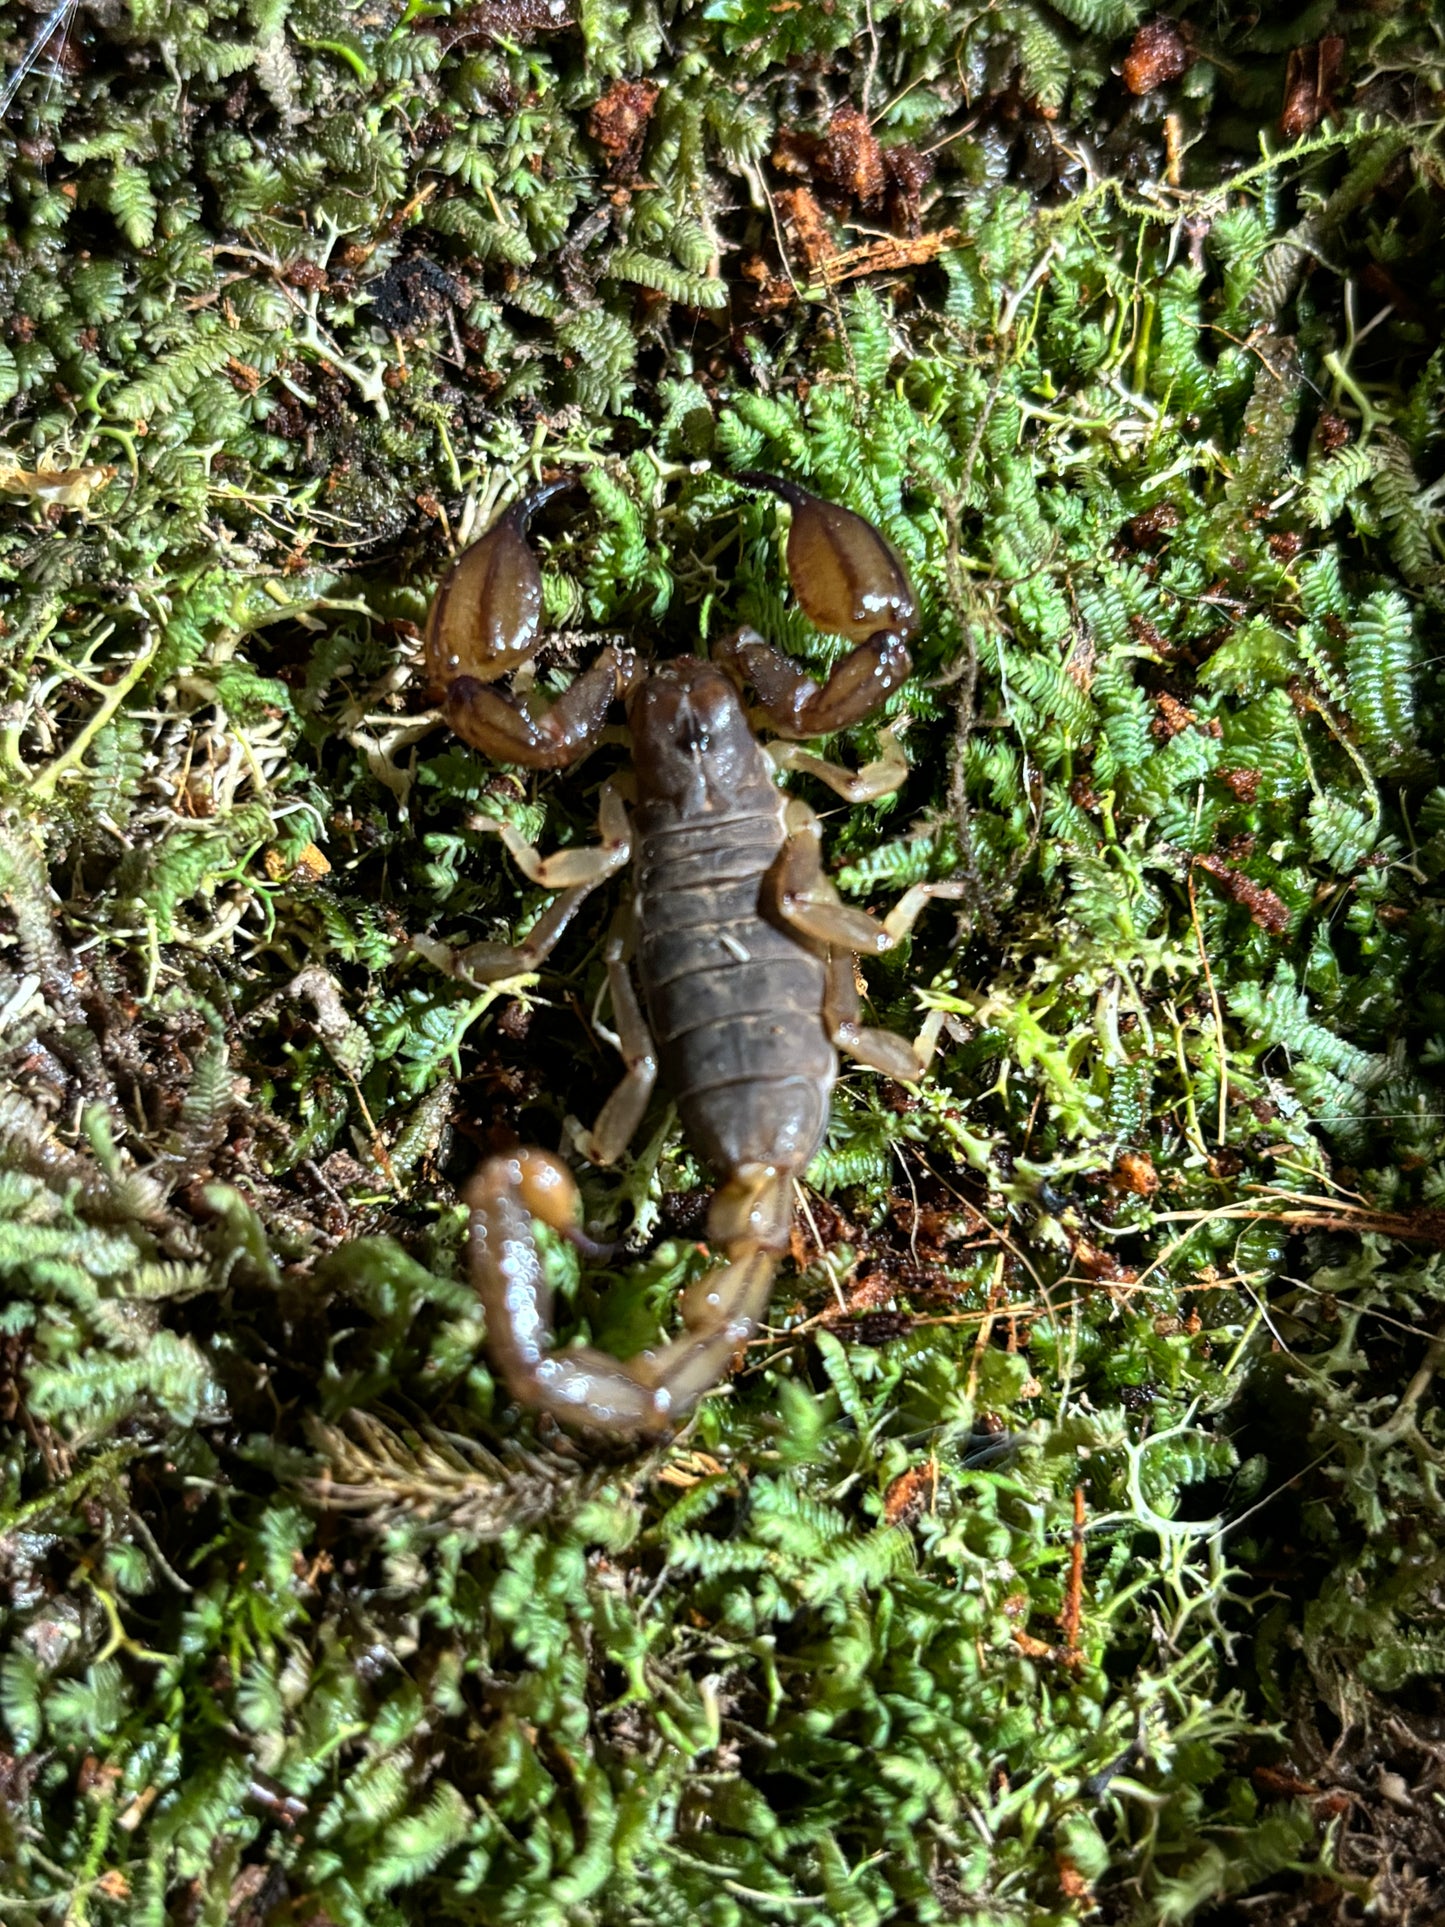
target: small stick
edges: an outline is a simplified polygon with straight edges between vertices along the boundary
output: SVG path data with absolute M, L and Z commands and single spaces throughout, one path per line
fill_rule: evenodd
M 1085 1495 L 1083 1485 L 1074 1489 L 1074 1511 L 1069 1582 L 1059 1621 L 1066 1649 L 1071 1654 L 1077 1652 L 1082 1615 L 1084 1572 Z

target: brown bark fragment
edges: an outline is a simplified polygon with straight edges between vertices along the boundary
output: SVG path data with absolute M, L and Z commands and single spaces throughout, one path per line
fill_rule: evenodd
M 810 276 L 836 255 L 837 249 L 820 206 L 811 191 L 805 187 L 780 191 L 776 197 L 776 204 L 786 232 L 796 248 Z
M 1342 36 L 1330 35 L 1310 45 L 1292 50 L 1287 64 L 1284 99 L 1280 120 L 1281 132 L 1287 140 L 1296 140 L 1308 133 L 1324 119 L 1337 113 L 1332 91 L 1340 75 L 1345 46 Z
M 617 179 L 634 179 L 640 165 L 647 128 L 660 93 L 658 85 L 650 81 L 618 79 L 593 105 L 588 114 L 587 132 L 609 158 L 611 174 Z

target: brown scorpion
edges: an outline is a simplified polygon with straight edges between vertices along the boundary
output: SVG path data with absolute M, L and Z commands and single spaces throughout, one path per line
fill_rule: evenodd
M 879 760 L 855 774 L 797 747 L 796 739 L 829 733 L 864 718 L 909 674 L 915 599 L 902 559 L 866 519 L 784 480 L 747 472 L 736 479 L 777 494 L 792 510 L 786 557 L 790 584 L 811 621 L 855 644 L 822 686 L 748 627 L 715 646 L 711 662 L 688 655 L 645 667 L 612 644 L 545 710 L 494 686 L 537 649 L 543 584 L 526 532 L 532 514 L 574 478 L 550 481 L 519 500 L 451 567 L 436 596 L 425 639 L 426 669 L 454 732 L 496 760 L 536 768 L 566 768 L 595 745 L 613 699 L 624 697 L 636 779 L 605 782 L 599 804 L 600 845 L 541 856 L 512 825 L 490 821 L 526 877 L 559 893 L 521 945 L 478 944 L 456 954 L 419 940 L 421 952 L 474 982 L 498 981 L 539 967 L 589 892 L 635 857 L 632 901 L 607 940 L 607 981 L 625 1073 L 581 1147 L 598 1164 L 616 1160 L 639 1125 L 660 1069 L 692 1145 L 722 1178 L 706 1223 L 727 1262 L 701 1275 L 682 1296 L 682 1335 L 625 1361 L 589 1346 L 552 1349 L 552 1296 L 532 1227 L 535 1217 L 585 1248 L 576 1182 L 556 1157 L 528 1148 L 490 1158 L 468 1186 L 470 1271 L 486 1313 L 488 1352 L 513 1398 L 576 1430 L 628 1438 L 666 1435 L 717 1381 L 763 1320 L 778 1259 L 788 1246 L 794 1185 L 824 1139 L 839 1049 L 896 1079 L 918 1080 L 932 1047 L 861 1025 L 853 958 L 895 946 L 931 895 L 958 895 L 957 882 L 913 886 L 882 923 L 842 902 L 822 866 L 818 817 L 774 781 L 778 769 L 809 771 L 852 801 L 889 793 L 908 769 L 889 731 Z M 760 746 L 741 696 L 747 684 L 758 698 L 754 715 L 788 741 Z

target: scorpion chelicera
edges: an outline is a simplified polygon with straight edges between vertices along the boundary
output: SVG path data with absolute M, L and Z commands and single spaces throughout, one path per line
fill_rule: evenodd
M 736 480 L 770 490 L 791 508 L 786 569 L 809 620 L 854 644 L 822 687 L 749 627 L 714 646 L 711 661 L 689 656 L 646 665 L 611 643 L 547 708 L 494 686 L 537 650 L 543 582 L 526 530 L 537 508 L 576 479 L 551 480 L 518 500 L 454 564 L 439 587 L 426 632 L 425 667 L 452 730 L 495 760 L 540 769 L 566 768 L 596 744 L 614 699 L 624 699 L 635 770 L 601 786 L 600 845 L 541 856 L 512 825 L 488 821 L 528 879 L 558 894 L 521 945 L 477 944 L 455 954 L 419 939 L 420 951 L 473 982 L 493 982 L 539 968 L 590 891 L 635 858 L 632 901 L 614 922 L 606 947 L 607 984 L 626 1073 L 580 1146 L 594 1163 L 614 1162 L 640 1122 L 660 1071 L 692 1145 L 723 1181 L 708 1211 L 708 1235 L 726 1259 L 687 1287 L 681 1336 L 624 1361 L 587 1345 L 553 1350 L 551 1293 L 532 1225 L 537 1218 L 587 1249 L 575 1180 L 557 1157 L 527 1148 L 489 1158 L 468 1186 L 470 1271 L 486 1314 L 488 1351 L 512 1397 L 575 1430 L 630 1439 L 664 1436 L 686 1417 L 760 1325 L 791 1226 L 794 1184 L 823 1142 L 839 1050 L 896 1079 L 919 1079 L 933 1044 L 927 1028 L 918 1045 L 861 1023 L 854 959 L 898 944 L 930 896 L 959 894 L 957 882 L 915 884 L 882 923 L 843 902 L 822 867 L 819 818 L 774 781 L 778 769 L 809 772 L 852 801 L 889 793 L 908 770 L 891 731 L 882 731 L 882 755 L 855 775 L 797 745 L 863 719 L 908 675 L 916 604 L 902 558 L 866 519 L 779 478 L 745 472 Z M 786 740 L 760 746 L 753 718 Z

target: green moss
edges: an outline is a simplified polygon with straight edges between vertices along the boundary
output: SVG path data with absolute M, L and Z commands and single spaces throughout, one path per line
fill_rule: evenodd
M 65 78 L 24 80 L 6 120 L 4 428 L 0 1197 L 0 1618 L 0 1844 L 7 1922 L 596 1923 L 1185 1920 L 1239 1896 L 1397 1895 L 1357 1804 L 1337 1819 L 1328 1723 L 1361 1734 L 1351 1788 L 1416 1770 L 1445 1660 L 1439 1600 L 1441 924 L 1440 162 L 1428 10 L 1349 16 L 1337 112 L 1288 142 L 1275 130 L 1292 50 L 1329 28 L 1188 15 L 1187 71 L 1137 101 L 1114 78 L 1137 20 L 1129 5 L 537 6 L 372 11 L 278 4 L 81 12 Z M 917 1098 L 845 1077 L 771 1333 L 674 1448 L 600 1464 L 545 1438 L 496 1396 L 462 1259 L 459 1191 L 483 1141 L 559 1141 L 617 1074 L 590 1027 L 607 909 L 578 925 L 541 982 L 476 993 L 433 970 L 407 943 L 518 935 L 543 907 L 476 822 L 503 813 L 548 847 L 587 839 L 610 749 L 568 779 L 521 779 L 418 722 L 417 631 L 444 555 L 544 464 L 582 470 L 587 498 L 541 524 L 552 688 L 608 633 L 678 651 L 749 620 L 821 669 L 837 656 L 785 596 L 778 506 L 727 479 L 740 466 L 788 474 L 876 519 L 907 559 L 922 605 L 902 795 L 828 817 L 829 858 L 846 894 L 874 906 L 926 875 L 963 878 L 962 916 L 934 907 L 905 951 L 869 969 L 878 1022 L 947 1017 L 934 1073 Z M 630 1350 L 656 1332 L 696 1268 L 687 1195 L 705 1180 L 660 1100 L 622 1173 L 585 1176 L 588 1214 L 632 1243 L 603 1269 L 549 1247 L 573 1331 Z M 918 221 L 928 243 L 832 287 L 778 254 L 780 197 L 808 176 L 839 248 Z M 846 100 L 935 165 L 922 194 L 857 206 L 832 111 Z M 1400 1859 L 1440 1859 L 1420 1815 Z M 828 746 L 865 761 L 877 721 Z

